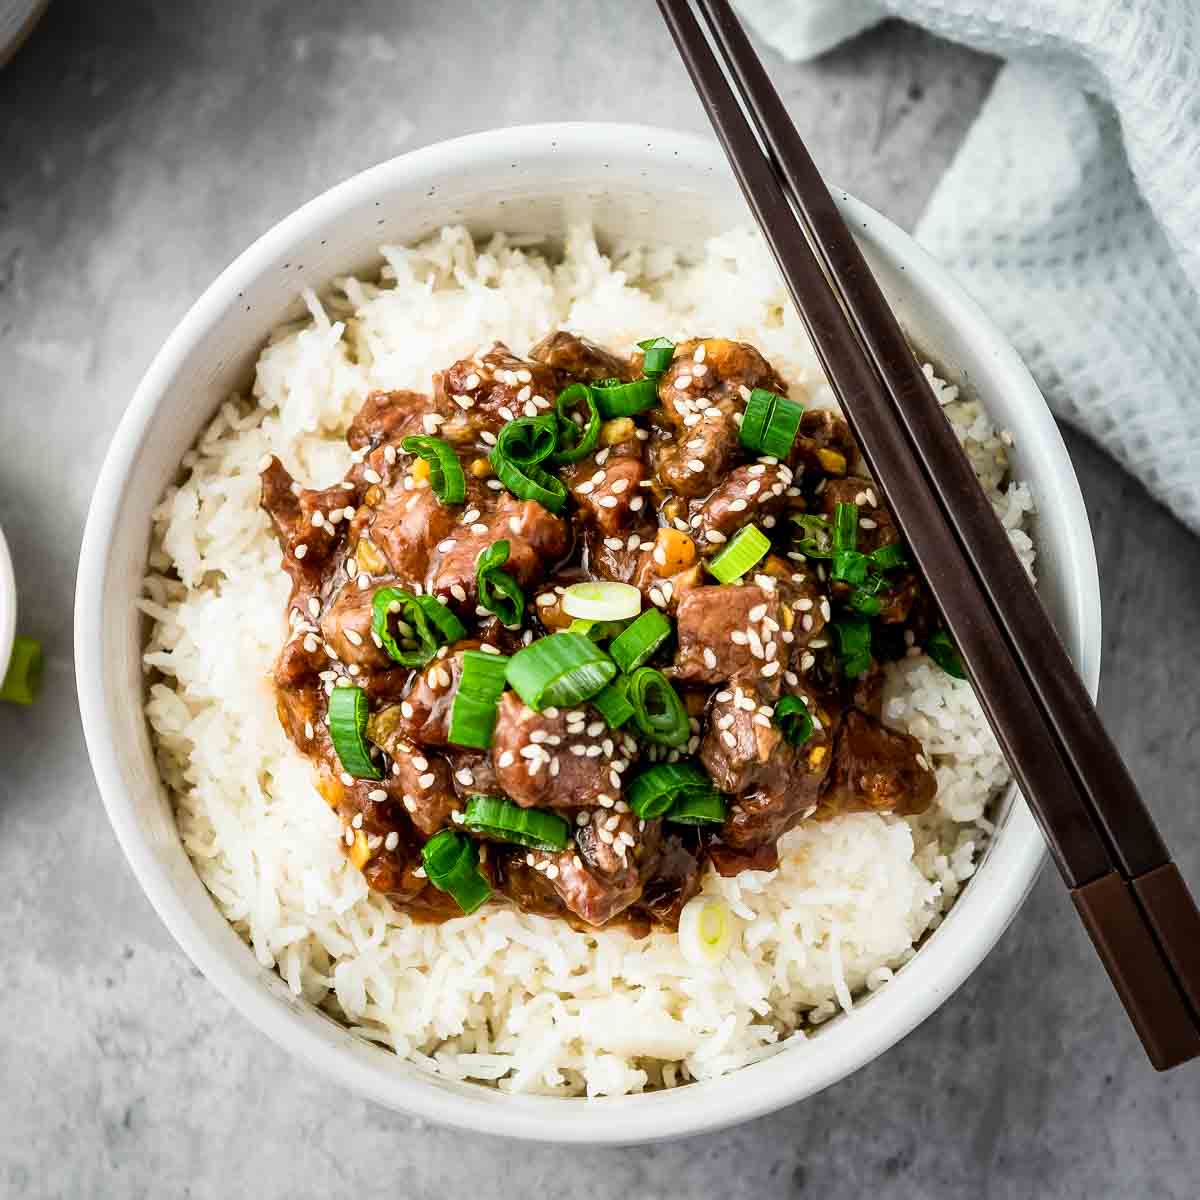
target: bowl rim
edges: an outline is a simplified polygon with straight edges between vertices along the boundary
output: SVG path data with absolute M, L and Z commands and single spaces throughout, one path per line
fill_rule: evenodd
M 10 660 L 16 636 L 17 594 L 14 570 L 10 553 L 2 527 L 0 527 L 0 683 L 4 679 Z
M 677 131 L 634 124 L 570 122 L 509 127 L 443 141 L 385 161 L 336 185 L 280 220 L 239 255 L 196 300 L 152 360 L 115 431 L 94 489 L 80 551 L 75 608 L 76 677 L 82 724 L 99 791 L 122 850 L 147 897 L 178 943 L 232 1005 L 272 1039 L 343 1086 L 388 1106 L 446 1125 L 526 1140 L 575 1144 L 627 1144 L 707 1132 L 754 1118 L 814 1094 L 863 1066 L 903 1037 L 943 1002 L 979 964 L 1021 907 L 1046 855 L 1041 834 L 1018 794 L 996 851 L 1004 847 L 1006 872 L 984 897 L 966 888 L 954 911 L 973 910 L 967 937 L 927 939 L 916 959 L 922 969 L 900 972 L 880 995 L 841 1020 L 856 1025 L 856 1038 L 825 1052 L 818 1036 L 806 1048 L 805 1070 L 786 1069 L 789 1055 L 776 1055 L 713 1080 L 663 1092 L 593 1100 L 503 1096 L 503 1103 L 432 1085 L 420 1075 L 381 1065 L 319 1029 L 309 1013 L 285 1006 L 276 995 L 232 966 L 232 957 L 211 944 L 141 830 L 122 779 L 104 692 L 103 586 L 105 567 L 129 476 L 179 365 L 236 296 L 284 249 L 330 218 L 397 179 L 477 166 L 481 160 L 545 152 L 552 141 L 557 155 L 603 156 L 636 166 L 655 142 L 707 170 L 728 173 L 724 158 L 714 140 Z M 909 235 L 860 201 L 837 189 L 842 209 L 927 290 L 946 295 L 964 337 L 985 346 L 1027 401 L 1029 429 L 1056 461 L 1066 519 L 1075 536 L 1060 550 L 1079 589 L 1071 596 L 1079 629 L 1081 674 L 1094 698 L 1099 676 L 1100 600 L 1094 545 L 1078 483 L 1057 425 L 1023 362 L 977 304 Z

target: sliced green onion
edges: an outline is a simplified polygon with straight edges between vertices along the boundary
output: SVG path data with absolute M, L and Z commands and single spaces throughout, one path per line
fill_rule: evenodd
M 410 436 L 403 439 L 400 447 L 407 453 L 414 454 L 428 463 L 430 470 L 430 484 L 438 500 L 446 504 L 457 504 L 465 501 L 466 491 L 465 475 L 457 455 L 452 446 L 441 438 L 427 436 Z
M 832 578 L 850 584 L 861 584 L 866 580 L 867 576 L 868 557 L 859 551 L 852 549 L 835 550 L 833 557 Z
M 886 571 L 903 567 L 908 565 L 908 560 L 901 543 L 896 542 L 881 546 L 872 552 L 869 556 L 875 567 L 882 571 Z
M 804 409 L 802 405 L 783 397 L 778 397 L 762 439 L 762 453 L 784 461 L 790 453 L 800 424 Z
M 627 697 L 624 679 L 618 676 L 589 701 L 601 714 L 610 728 L 618 728 L 634 715 L 634 710 Z
M 557 417 L 557 449 L 549 461 L 556 465 L 575 462 L 589 454 L 597 444 L 601 423 L 601 419 L 592 390 L 588 385 L 576 382 L 562 390 L 557 397 L 555 409 Z M 586 416 L 582 428 L 571 419 L 570 412 L 573 407 L 582 403 L 585 408 Z
M 365 734 L 369 713 L 368 701 L 362 689 L 355 686 L 336 686 L 329 697 L 328 712 L 330 736 L 343 769 L 356 779 L 382 779 L 382 771 L 371 759 L 365 740 Z
M 641 341 L 636 345 L 644 351 L 643 362 L 643 376 L 652 377 L 663 374 L 668 368 L 675 354 L 675 344 L 665 337 L 661 336 Z
M 629 673 L 647 662 L 672 633 L 672 624 L 656 607 L 643 613 L 626 628 L 609 646 L 609 653 L 622 672 Z
M 743 446 L 756 453 L 764 454 L 783 460 L 790 451 L 803 414 L 803 406 L 766 389 L 755 388 L 748 399 L 739 431 L 739 438 Z
M 869 591 L 863 588 L 856 588 L 849 597 L 847 604 L 851 609 L 868 617 L 875 616 L 882 612 L 883 606 L 882 602 Z
M 474 913 L 491 895 L 491 886 L 480 870 L 478 847 L 473 840 L 453 830 L 444 829 L 433 836 L 422 848 L 422 862 L 429 882 L 435 887 L 451 895 L 465 914 Z
M 513 655 L 507 666 L 507 679 L 529 707 L 539 712 L 550 706 L 570 707 L 593 696 L 612 680 L 617 672 L 616 664 L 588 638 L 568 632 L 560 632 L 533 642 Z
M 612 380 L 604 380 L 592 385 L 592 392 L 600 415 L 603 420 L 632 416 L 651 408 L 658 402 L 657 381 L 648 377 L 628 383 Z
M 966 680 L 967 675 L 955 643 L 945 630 L 939 630 L 928 638 L 924 647 L 926 652 L 943 671 L 955 678 Z
M 497 702 L 505 686 L 507 669 L 510 659 L 506 656 L 489 654 L 476 649 L 463 652 L 460 681 L 452 703 L 447 738 L 452 744 L 482 749 L 488 748 L 491 744 L 497 717 Z
M 496 840 L 547 851 L 560 851 L 566 847 L 570 838 L 570 827 L 566 820 L 554 813 L 535 808 L 524 808 L 505 798 L 493 796 L 474 795 L 469 798 L 463 823 L 466 828 Z
M 627 677 L 626 696 L 633 709 L 633 721 L 644 737 L 655 743 L 677 748 L 686 744 L 690 735 L 690 725 L 688 715 L 682 701 L 662 672 L 649 667 L 640 667 Z
M 743 446 L 755 452 L 759 452 L 764 434 L 776 399 L 775 394 L 765 389 L 754 389 L 747 401 L 739 431 L 739 438 Z
M 496 700 L 484 701 L 459 689 L 455 694 L 452 704 L 447 740 L 454 745 L 479 749 L 488 749 L 491 745 L 498 713 Z
M 604 641 L 619 635 L 627 627 L 628 621 L 603 621 L 590 619 L 576 618 L 572 622 L 567 631 L 588 637 L 594 642 Z
M 722 796 L 714 790 L 706 792 L 699 791 L 686 793 L 672 805 L 666 814 L 665 820 L 675 823 L 693 825 L 719 825 L 725 822 L 727 815 L 726 805 Z
M 858 507 L 852 503 L 837 502 L 833 522 L 833 552 L 852 550 L 856 549 L 858 526 Z
M 466 636 L 465 628 L 455 615 L 433 595 L 418 596 L 397 587 L 383 587 L 376 591 L 372 600 L 372 630 L 389 656 L 403 666 L 422 667 L 433 657 L 440 645 L 452 643 Z M 392 616 L 408 628 L 403 639 L 411 645 L 402 648 L 392 631 Z
M 13 642 L 10 658 L 0 691 L 0 700 L 25 706 L 33 704 L 39 690 L 44 662 L 42 646 L 37 640 L 18 635 Z
M 535 465 L 522 466 L 501 457 L 494 448 L 488 459 L 498 477 L 508 491 L 520 499 L 535 501 L 551 512 L 560 514 L 565 507 L 567 496 L 566 487 L 561 480 Z
M 426 619 L 436 642 L 440 645 L 453 643 L 465 637 L 466 630 L 462 623 L 447 605 L 443 603 L 437 596 L 427 594 L 415 597 L 417 607 Z
M 625 620 L 637 616 L 641 610 L 642 598 L 640 590 L 630 584 L 608 581 L 574 583 L 566 588 L 561 597 L 561 608 L 567 615 L 583 619 L 607 621 Z
M 829 559 L 833 556 L 832 533 L 829 521 L 819 516 L 808 514 L 792 514 L 790 519 L 807 534 L 797 543 L 799 550 L 809 558 L 820 559 Z
M 800 698 L 789 695 L 783 697 L 775 706 L 773 716 L 774 723 L 779 726 L 786 741 L 793 746 L 802 746 L 814 733 L 814 724 L 812 716 L 808 708 Z
M 499 569 L 509 560 L 510 546 L 509 540 L 499 540 L 487 548 L 479 557 L 476 564 L 477 597 L 480 605 L 496 615 L 505 626 L 519 626 L 525 610 L 524 593 L 512 575 Z
M 714 789 L 711 779 L 701 768 L 690 762 L 656 765 L 639 774 L 630 782 L 625 791 L 625 799 L 631 809 L 640 819 L 647 820 L 663 815 L 676 803 L 689 795 L 702 795 L 712 793 Z
M 465 690 L 471 695 L 482 700 L 497 700 L 505 688 L 507 668 L 511 660 L 509 656 L 472 649 L 463 652 L 459 690 Z
M 708 571 L 722 583 L 729 583 L 740 578 L 759 562 L 770 548 L 770 540 L 755 524 L 747 524 L 734 537 L 707 565 Z
M 499 433 L 493 453 L 498 454 L 512 463 L 522 467 L 535 465 L 549 458 L 554 451 L 557 443 L 557 417 L 552 413 L 545 413 L 536 417 L 523 417 L 507 422 Z
M 871 667 L 871 633 L 869 621 L 863 616 L 851 614 L 833 623 L 833 628 L 838 641 L 840 658 L 845 674 L 850 677 L 856 677 L 864 673 Z

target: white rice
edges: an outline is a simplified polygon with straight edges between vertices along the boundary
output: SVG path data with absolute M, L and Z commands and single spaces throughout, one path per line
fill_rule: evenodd
M 920 737 L 939 777 L 936 806 L 919 819 L 860 814 L 802 826 L 783 839 L 779 870 L 705 879 L 704 890 L 722 895 L 737 918 L 734 948 L 719 968 L 695 967 L 682 956 L 675 935 L 659 932 L 639 942 L 621 932 L 576 933 L 563 923 L 498 907 L 440 925 L 417 925 L 368 888 L 340 850 L 338 820 L 315 790 L 309 765 L 285 739 L 275 713 L 269 674 L 282 641 L 288 584 L 259 499 L 258 461 L 272 451 L 306 484 L 327 487 L 349 466 L 344 429 L 371 388 L 429 389 L 431 372 L 499 338 L 521 353 L 549 329 L 566 326 L 623 352 L 648 335 L 723 335 L 752 341 L 811 407 L 836 404 L 758 235 L 742 230 L 713 239 L 694 263 L 665 248 L 634 247 L 605 258 L 586 229 L 572 233 L 560 262 L 497 238 L 478 251 L 463 229 L 447 229 L 416 248 L 385 246 L 381 280 L 342 279 L 328 297 L 305 296 L 312 320 L 278 333 L 259 359 L 252 397 L 231 397 L 185 459 L 186 480 L 167 494 L 158 511 L 143 608 L 153 622 L 144 662 L 155 674 L 146 708 L 185 847 L 217 903 L 265 967 L 274 967 L 295 992 L 424 1068 L 514 1092 L 615 1095 L 710 1077 L 762 1058 L 889 979 L 942 916 L 972 872 L 991 828 L 984 810 L 1009 775 L 971 689 L 916 656 L 890 669 L 884 719 Z M 1025 562 L 1032 565 L 1033 547 L 1022 528 L 1033 506 L 1024 484 L 1000 490 L 1005 445 L 977 405 L 962 402 L 928 371 L 949 416 L 967 445 Z

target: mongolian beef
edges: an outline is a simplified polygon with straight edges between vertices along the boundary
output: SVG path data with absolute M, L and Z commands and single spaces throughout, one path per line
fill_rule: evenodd
M 646 342 L 631 361 L 566 332 L 551 333 L 521 359 L 500 343 L 435 375 L 432 394 L 373 391 L 347 432 L 354 464 L 342 483 L 321 491 L 302 489 L 273 455 L 262 464 L 262 503 L 272 519 L 292 583 L 289 636 L 275 667 L 278 713 L 290 740 L 316 765 L 321 793 L 341 819 L 345 852 L 370 885 L 416 917 L 445 920 L 499 897 L 583 929 L 618 922 L 634 933 L 675 926 L 708 861 L 722 874 L 774 867 L 778 837 L 798 824 L 853 812 L 920 814 L 934 798 L 935 780 L 918 741 L 881 723 L 882 663 L 923 647 L 945 669 L 958 674 L 955 651 L 871 481 L 854 473 L 859 455 L 843 418 L 787 400 L 785 384 L 753 345 L 716 338 Z

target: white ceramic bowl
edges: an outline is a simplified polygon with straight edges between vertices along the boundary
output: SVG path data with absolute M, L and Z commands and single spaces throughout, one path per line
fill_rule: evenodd
M 719 150 L 707 141 L 667 130 L 604 124 L 559 124 L 501 130 L 436 145 L 371 168 L 307 204 L 263 236 L 216 280 L 187 314 L 152 363 L 115 435 L 96 488 L 82 548 L 76 608 L 77 677 L 84 728 L 93 766 L 113 827 L 146 893 L 184 950 L 226 997 L 260 1029 L 332 1079 L 381 1103 L 439 1122 L 519 1138 L 586 1143 L 626 1143 L 695 1133 L 739 1122 L 809 1096 L 875 1058 L 944 1001 L 978 964 L 1016 913 L 1043 860 L 1043 841 L 1024 803 L 1013 793 L 1002 804 L 998 832 L 979 870 L 947 918 L 895 980 L 805 1043 L 723 1078 L 666 1092 L 593 1101 L 507 1096 L 484 1087 L 434 1078 L 352 1035 L 293 995 L 275 974 L 260 967 L 205 892 L 179 842 L 142 716 L 141 629 L 134 604 L 147 552 L 152 510 L 191 443 L 230 390 L 243 383 L 270 330 L 301 313 L 300 288 L 324 286 L 336 274 L 374 266 L 379 242 L 414 240 L 448 222 L 466 222 L 475 232 L 562 233 L 568 220 L 586 213 L 602 238 L 659 239 L 686 246 L 750 218 Z M 839 200 L 911 337 L 1015 435 L 1015 474 L 1032 483 L 1040 511 L 1036 532 L 1042 595 L 1093 694 L 1098 678 L 1100 615 L 1094 550 L 1083 504 L 1065 446 L 1034 382 L 1005 340 L 953 281 L 900 230 L 849 195 Z
M 13 569 L 7 543 L 0 528 L 0 682 L 2 682 L 11 656 L 16 630 L 17 596 Z

